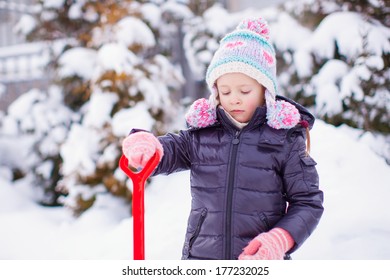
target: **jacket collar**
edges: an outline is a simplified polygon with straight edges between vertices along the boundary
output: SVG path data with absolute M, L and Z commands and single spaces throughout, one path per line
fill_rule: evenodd
M 266 118 L 266 110 L 265 106 L 261 107 L 257 107 L 252 118 L 248 123 L 243 129 L 249 129 L 257 126 L 265 122 Z M 235 130 L 239 129 L 237 127 L 227 114 L 229 114 L 222 108 L 217 108 L 217 119 L 221 124 L 225 126 L 229 126 L 229 128 L 233 128 Z

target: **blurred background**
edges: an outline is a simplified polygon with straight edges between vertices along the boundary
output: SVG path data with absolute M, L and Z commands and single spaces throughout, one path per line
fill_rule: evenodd
M 372 151 L 388 166 L 390 161 L 390 5 L 386 0 L 322 0 L 280 1 L 144 0 L 103 1 L 83 0 L 0 0 L 0 177 L 3 185 L 14 186 L 21 184 L 30 188 L 29 199 L 35 204 L 48 208 L 59 207 L 69 209 L 74 217 L 79 217 L 94 205 L 99 195 L 103 193 L 121 200 L 129 210 L 131 203 L 131 183 L 118 168 L 122 140 L 133 127 L 147 129 L 158 135 L 185 129 L 183 114 L 195 99 L 209 95 L 204 79 L 206 68 L 222 37 L 233 29 L 242 18 L 262 15 L 270 24 L 271 40 L 277 52 L 278 66 L 279 92 L 307 106 L 320 121 L 335 127 L 351 128 L 355 139 L 365 138 Z

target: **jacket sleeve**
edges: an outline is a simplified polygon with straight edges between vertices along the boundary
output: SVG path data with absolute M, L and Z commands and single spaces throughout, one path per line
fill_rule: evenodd
M 316 167 L 316 163 L 310 156 L 305 154 L 305 138 L 298 134 L 293 140 L 290 151 L 284 163 L 282 170 L 282 174 L 285 194 L 288 202 L 288 207 L 285 216 L 274 226 L 280 227 L 288 231 L 294 239 L 295 243 L 294 247 L 288 252 L 291 253 L 298 249 L 314 230 L 318 224 L 324 210 L 323 205 L 323 193 L 319 188 L 319 179 Z
M 158 139 L 162 145 L 164 150 L 164 155 L 161 160 L 158 166 L 154 171 L 153 176 L 161 174 L 167 175 L 172 173 L 189 169 L 191 165 L 189 148 L 190 146 L 190 133 L 187 131 L 180 131 L 179 134 L 168 133 L 167 135 L 158 137 Z

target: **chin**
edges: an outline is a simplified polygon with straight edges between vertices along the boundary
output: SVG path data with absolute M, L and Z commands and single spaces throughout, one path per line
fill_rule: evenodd
M 249 122 L 249 119 L 245 118 L 246 119 L 239 118 L 241 119 L 236 119 L 237 121 L 241 123 L 245 123 Z

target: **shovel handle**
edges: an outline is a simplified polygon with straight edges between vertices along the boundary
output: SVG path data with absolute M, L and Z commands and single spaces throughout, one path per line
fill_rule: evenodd
M 133 182 L 142 182 L 144 183 L 150 175 L 151 175 L 155 168 L 158 164 L 160 160 L 160 155 L 156 152 L 146 164 L 141 171 L 138 172 L 134 172 L 129 168 L 128 164 L 128 160 L 125 155 L 122 155 L 119 162 L 120 167 Z
M 144 217 L 144 191 L 145 183 L 147 179 L 152 173 L 155 168 L 158 164 L 160 160 L 160 155 L 156 152 L 140 172 L 135 172 L 131 171 L 128 165 L 128 160 L 123 154 L 121 157 L 119 163 L 120 167 L 133 182 L 132 215 L 133 213 L 133 240 L 134 260 L 145 260 L 145 250 Z

